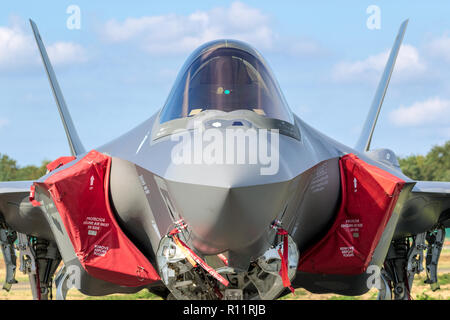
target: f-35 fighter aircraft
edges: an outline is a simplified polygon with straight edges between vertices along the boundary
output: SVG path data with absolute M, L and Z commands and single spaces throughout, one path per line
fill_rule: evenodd
M 4 289 L 9 290 L 15 282 L 16 260 L 15 248 L 20 251 L 20 270 L 28 274 L 35 299 L 52 299 L 52 287 L 55 282 L 57 299 L 65 299 L 68 289 L 75 288 L 89 296 L 137 292 L 145 288 L 165 299 L 275 299 L 301 287 L 315 293 L 333 293 L 345 295 L 362 295 L 374 286 L 379 288 L 379 299 L 409 299 L 414 275 L 422 271 L 425 251 L 427 282 L 437 290 L 437 265 L 445 234 L 445 228 L 450 226 L 450 182 L 414 181 L 403 174 L 394 153 L 387 149 L 370 150 L 371 140 L 408 21 L 401 25 L 359 139 L 354 148 L 346 146 L 317 131 L 291 112 L 275 79 L 261 54 L 242 41 L 220 40 L 207 43 L 193 52 L 182 68 L 164 106 L 154 115 L 127 133 L 100 147 L 87 151 L 79 138 L 36 25 L 30 20 L 34 34 L 64 126 L 72 155 L 60 158 L 48 164 L 48 173 L 37 181 L 0 182 L 0 238 L 7 271 Z

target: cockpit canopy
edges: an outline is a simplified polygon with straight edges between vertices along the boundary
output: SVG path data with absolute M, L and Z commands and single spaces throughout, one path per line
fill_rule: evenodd
M 191 117 L 209 110 L 219 110 L 227 113 L 238 110 L 248 110 L 260 116 L 294 124 L 293 116 L 276 82 L 264 60 L 255 50 L 245 44 L 238 41 L 220 40 L 205 45 L 194 52 L 188 60 L 179 75 L 159 118 L 161 124 L 176 119 Z

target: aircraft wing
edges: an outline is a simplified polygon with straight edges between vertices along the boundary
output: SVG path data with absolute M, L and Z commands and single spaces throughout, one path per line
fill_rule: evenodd
M 20 209 L 22 202 L 29 198 L 30 188 L 32 181 L 15 181 L 13 182 L 0 182 L 0 240 L 1 248 L 6 270 L 6 278 L 3 284 L 3 289 L 10 291 L 12 284 L 16 283 L 15 275 L 16 271 L 16 259 L 17 259 L 14 248 L 14 243 L 16 239 L 8 230 L 12 230 L 16 231 L 16 223 L 21 224 L 21 218 Z M 34 225 L 35 221 L 31 220 L 26 224 L 30 226 Z
M 431 208 L 440 212 L 438 222 L 442 224 L 446 227 L 450 227 L 450 182 L 424 181 L 418 181 L 412 191 L 412 197 L 422 199 L 426 201 L 429 205 L 424 209 L 427 211 Z
M 450 198 L 450 182 L 428 181 L 418 181 L 412 191 L 414 193 L 424 193 L 440 195 L 445 197 L 445 196 Z
M 428 230 L 432 230 L 437 227 L 442 226 L 446 228 L 450 228 L 450 182 L 418 181 L 412 190 L 410 195 L 403 208 L 400 220 L 397 226 L 396 237 L 398 238 L 422 233 Z
M 0 182 L 0 215 L 4 218 L 10 210 L 9 206 L 20 206 L 20 202 L 28 196 L 30 192 L 30 188 L 33 182 L 34 181 L 12 181 L 10 182 Z
M 0 216 L 1 220 L 0 223 L 5 223 L 14 230 L 19 232 L 28 231 L 27 233 L 31 234 L 33 226 L 37 226 L 34 221 L 36 216 L 26 214 L 33 208 L 29 200 L 30 188 L 34 181 L 12 181 L 10 182 L 0 182 Z
M 30 191 L 30 187 L 33 183 L 33 181 L 11 181 L 9 182 L 0 182 L 0 197 L 3 197 L 4 195 L 18 193 L 26 193 Z
M 18 199 L 22 200 L 30 194 L 30 188 L 34 181 L 12 181 L 10 182 L 0 182 L 0 214 L 6 215 L 5 214 L 8 210 L 8 206 L 16 204 L 18 206 Z

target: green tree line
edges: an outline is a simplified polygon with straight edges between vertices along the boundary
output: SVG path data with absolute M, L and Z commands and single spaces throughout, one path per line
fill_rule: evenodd
M 403 173 L 412 179 L 426 181 L 450 181 L 450 141 L 447 141 L 443 146 L 434 146 L 427 155 L 413 155 L 398 159 Z
M 0 181 L 14 181 L 29 180 L 33 180 L 37 179 L 46 174 L 46 166 L 50 161 L 43 161 L 41 166 L 37 167 L 38 166 L 31 165 L 23 167 L 18 166 L 17 162 L 5 154 L 0 154 Z
M 411 155 L 403 158 L 399 158 L 399 161 L 402 171 L 409 177 L 416 180 L 435 181 L 450 181 L 450 141 L 447 141 L 443 146 L 434 146 L 428 154 L 424 155 Z M 38 167 L 33 165 L 22 167 L 18 166 L 17 162 L 6 155 L 0 153 L 0 181 L 9 181 L 32 180 L 36 179 L 42 176 L 46 173 L 46 166 L 50 161 L 43 161 L 41 166 Z

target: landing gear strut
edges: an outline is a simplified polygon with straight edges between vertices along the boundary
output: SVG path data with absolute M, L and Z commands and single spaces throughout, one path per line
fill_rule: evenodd
M 54 274 L 61 261 L 61 258 L 55 243 L 41 239 L 28 236 L 17 232 L 18 244 L 18 248 L 20 252 L 20 269 L 24 274 L 28 274 L 34 301 L 35 300 L 45 300 L 52 299 L 52 283 Z
M 390 300 L 393 298 L 396 300 L 410 300 L 413 281 L 416 274 L 420 274 L 424 270 L 423 263 L 426 249 L 426 268 L 427 280 L 424 282 L 430 284 L 432 290 L 435 291 L 439 289 L 439 285 L 437 275 L 437 267 L 445 236 L 445 228 L 441 226 L 437 228 L 417 235 L 412 237 L 393 241 L 389 249 L 381 274 L 381 288 L 379 291 L 378 299 L 383 300 Z

